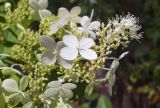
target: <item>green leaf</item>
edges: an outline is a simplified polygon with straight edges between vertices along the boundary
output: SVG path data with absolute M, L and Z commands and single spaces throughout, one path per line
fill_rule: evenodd
M 8 67 L 3 67 L 2 72 L 3 75 L 10 75 L 11 76 L 17 74 L 21 75 L 21 71 L 20 73 L 18 70 Z
M 51 103 L 49 107 L 50 108 L 56 108 L 58 100 L 54 99 L 53 100 L 52 98 Z
M 130 79 L 132 83 L 135 83 L 133 84 L 137 83 L 138 79 L 138 76 L 134 73 L 135 74 L 131 74 L 129 78 Z
M 2 82 L 1 77 L 0 80 L 0 87 L 1 89 Z
M 8 98 L 9 101 L 8 102 L 10 106 L 14 107 L 19 104 L 20 100 L 20 94 L 18 93 L 13 93 L 15 94 L 11 94 Z
M 2 33 L 5 40 L 9 42 L 16 43 L 18 42 L 17 38 L 17 34 L 19 33 L 16 34 L 15 32 L 18 32 L 20 32 L 16 30 L 18 29 L 12 29 L 14 30 L 10 29 L 8 29 L 2 32 Z M 13 31 L 14 31 L 14 32 L 13 32 Z
M 150 56 L 152 60 L 155 60 L 159 59 L 160 55 L 160 49 L 154 49 L 150 50 Z
M 0 81 L 0 108 L 5 108 L 5 101 L 4 96 L 1 91 L 1 78 Z
M 160 65 L 156 66 L 153 73 L 154 75 L 155 80 L 157 84 L 160 84 Z
M 0 67 L 5 67 L 6 65 L 6 63 L 5 65 L 1 59 L 0 62 Z
M 5 90 L 11 93 L 18 92 L 19 91 L 18 84 L 15 80 L 11 79 L 7 79 L 3 81 L 2 86 Z
M 89 104 L 84 104 L 79 108 L 90 108 Z
M 107 97 L 102 95 L 99 99 L 97 104 L 96 108 L 113 108 L 112 105 L 110 101 Z
M 4 16 L 0 15 L 0 22 L 3 22 L 4 24 L 5 20 Z
M 22 108 L 32 108 L 32 102 L 29 102 L 24 105 L 23 106 Z
M 4 45 L 1 45 L 0 43 L 0 53 L 5 54 L 9 54 L 11 49 L 11 48 Z
M 93 83 L 89 83 L 91 84 L 88 84 L 85 90 L 85 92 L 89 97 L 92 93 L 94 88 L 94 84 Z
M 99 96 L 98 92 L 94 92 L 89 96 L 86 95 L 85 98 L 90 101 L 96 100 Z
M 20 80 L 20 89 L 21 91 L 25 90 L 28 85 L 28 78 L 29 77 L 25 76 L 21 78 L 23 79 Z

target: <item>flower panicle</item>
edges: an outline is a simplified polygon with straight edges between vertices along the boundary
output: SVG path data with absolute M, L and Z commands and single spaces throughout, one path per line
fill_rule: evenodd
M 140 24 L 139 26 L 139 18 L 138 18 L 133 15 L 129 13 L 128 14 L 124 16 L 120 15 L 116 15 L 116 18 L 109 20 L 108 25 L 107 23 L 107 27 L 109 27 L 113 30 L 111 31 L 118 34 L 124 34 L 122 35 L 127 36 L 132 39 L 137 39 L 137 40 L 141 38 L 142 38 L 142 33 L 140 31 L 142 27 L 141 26 Z

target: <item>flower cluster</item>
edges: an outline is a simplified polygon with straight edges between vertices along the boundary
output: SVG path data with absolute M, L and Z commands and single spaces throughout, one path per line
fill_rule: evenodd
M 8 67 L 0 68 L 4 74 L 8 68 L 13 74 L 20 75 L 22 78 L 16 81 L 12 79 L 6 79 L 2 81 L 2 88 L 10 94 L 3 94 L 11 100 L 15 97 L 15 99 L 19 98 L 19 101 L 11 105 L 9 100 L 8 102 L 11 107 L 23 104 L 23 108 L 39 107 L 43 102 L 44 108 L 48 108 L 54 106 L 53 108 L 72 108 L 66 102 L 73 97 L 79 95 L 76 93 L 74 93 L 74 89 L 78 89 L 77 83 L 83 84 L 81 83 L 83 82 L 87 83 L 87 87 L 85 84 L 85 93 L 89 95 L 91 94 L 94 87 L 97 83 L 106 82 L 108 85 L 109 94 L 112 95 L 112 88 L 115 82 L 116 78 L 115 72 L 119 65 L 122 58 L 128 54 L 128 51 L 124 53 L 117 58 L 110 56 L 113 50 L 115 50 L 121 46 L 126 47 L 131 40 L 136 39 L 136 40 L 140 39 L 142 34 L 138 31 L 142 28 L 138 24 L 138 19 L 129 13 L 128 15 L 124 16 L 118 16 L 114 19 L 110 19 L 106 25 L 104 24 L 107 22 L 93 21 L 94 10 L 92 11 L 90 16 L 80 16 L 81 8 L 78 6 L 73 7 L 70 11 L 66 8 L 62 7 L 58 9 L 58 14 L 54 15 L 47 9 L 48 5 L 48 0 L 28 0 L 28 5 L 25 7 L 28 11 L 24 14 L 19 13 L 22 6 L 21 4 L 18 9 L 12 13 L 8 14 L 15 19 L 15 15 L 20 14 L 19 16 L 24 15 L 23 17 L 17 17 L 19 18 L 17 22 L 14 21 L 14 25 L 20 25 L 16 26 L 22 30 L 18 37 L 18 42 L 12 48 L 11 55 L 10 53 L 11 58 L 15 60 L 14 64 L 12 64 L 12 68 Z M 35 32 L 32 28 L 27 28 L 23 22 L 25 18 L 28 26 L 30 22 L 37 20 L 41 23 Z M 97 73 L 102 69 L 106 71 L 104 78 L 98 78 Z M 110 67 L 105 67 L 106 60 L 112 60 Z M 19 66 L 19 69 L 15 69 L 14 65 Z M 8 23 L 13 21 L 9 18 Z M 18 85 L 18 81 L 20 81 L 20 85 Z M 22 0 L 20 3 L 23 4 Z

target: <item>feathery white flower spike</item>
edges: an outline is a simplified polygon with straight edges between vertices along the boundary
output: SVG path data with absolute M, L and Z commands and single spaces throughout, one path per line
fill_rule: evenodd
M 128 31 L 127 36 L 131 37 L 132 39 L 136 39 L 138 41 L 141 37 L 142 39 L 142 33 L 138 31 L 142 28 L 141 27 L 138 23 L 139 23 L 139 19 L 135 17 L 136 16 L 130 14 L 129 12 L 128 15 L 124 16 L 116 16 L 116 18 L 112 20 L 110 20 L 107 26 L 110 28 L 111 28 L 111 24 L 113 26 L 111 30 L 113 31 L 110 33 L 118 33 L 118 34 L 124 31 L 125 30 L 127 30 Z
M 95 21 L 91 22 L 91 19 L 87 16 L 83 16 L 80 22 L 80 23 L 82 27 L 77 28 L 83 33 L 89 34 L 93 39 L 96 39 L 96 35 L 95 31 L 100 27 L 100 22 L 99 21 Z
M 129 53 L 128 51 L 123 53 L 119 56 L 118 60 L 117 58 L 112 58 L 110 59 L 114 59 L 110 67 L 110 70 L 107 72 L 106 77 L 105 79 L 108 80 L 108 85 L 109 83 L 108 87 L 109 93 L 112 97 L 112 88 L 114 84 L 116 79 L 115 72 L 119 65 L 119 60 L 121 59 Z
M 66 46 L 67 47 L 62 48 L 60 52 L 60 56 L 65 59 L 68 60 L 74 60 L 78 55 L 79 52 L 80 54 L 83 58 L 84 58 L 88 60 L 93 60 L 97 59 L 97 55 L 95 51 L 91 49 L 90 48 L 95 44 L 92 38 L 83 38 L 78 41 L 77 37 L 74 35 L 66 35 L 63 37 L 63 41 Z
M 71 25 L 73 25 L 77 23 L 80 23 L 81 17 L 79 15 L 81 12 L 81 8 L 78 6 L 73 7 L 70 11 L 70 12 L 65 8 L 61 7 L 60 9 L 59 7 L 58 14 L 58 15 L 60 18 L 63 17 L 67 16 L 67 18 L 69 21 Z
M 64 59 L 60 56 L 59 57 L 60 49 L 63 48 L 65 46 L 62 41 L 60 41 L 57 43 L 50 37 L 45 36 L 41 36 L 40 39 L 42 46 L 43 46 L 47 49 L 46 50 L 41 56 L 42 57 L 39 57 L 42 62 L 49 65 L 54 64 L 57 60 L 59 64 L 63 67 L 67 69 L 71 69 L 72 67 L 72 62 Z

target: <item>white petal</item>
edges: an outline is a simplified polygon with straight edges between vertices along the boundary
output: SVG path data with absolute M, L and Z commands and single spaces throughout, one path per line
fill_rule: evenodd
M 121 59 L 129 53 L 129 51 L 123 53 L 119 56 L 118 60 L 120 60 Z
M 67 24 L 69 20 L 68 20 L 67 16 L 63 16 L 65 17 L 62 17 L 55 21 L 51 24 L 50 29 L 49 35 L 51 35 L 57 32 L 59 28 L 60 28 Z
M 80 23 L 81 17 L 77 16 L 73 16 L 71 17 L 70 18 L 70 22 L 75 23 Z
M 84 49 L 83 51 L 83 49 L 79 51 L 81 56 L 86 59 L 89 60 L 93 60 L 97 59 L 97 55 L 96 52 L 90 49 Z
M 100 22 L 98 21 L 93 21 L 90 25 L 89 29 L 90 27 L 91 29 L 92 30 L 97 30 L 100 26 Z
M 51 88 L 47 89 L 44 93 L 44 98 L 46 99 L 54 97 L 58 95 L 60 89 L 58 88 Z
M 46 36 L 44 36 L 44 35 L 40 37 L 40 41 L 43 46 L 48 50 L 49 50 L 53 52 L 56 48 L 56 44 L 55 40 L 50 37 Z
M 70 12 L 71 16 L 78 16 L 81 12 L 81 8 L 78 6 L 76 6 L 72 8 Z
M 115 72 L 119 65 L 119 61 L 118 60 L 114 60 L 111 65 L 110 68 L 110 72 L 111 74 L 115 74 Z
M 49 65 L 54 64 L 56 61 L 56 55 L 54 55 L 51 51 L 47 51 L 43 53 L 41 57 L 41 61 L 46 64 Z
M 62 8 L 59 8 L 58 12 L 58 16 L 61 17 L 68 16 L 69 18 L 69 12 L 66 8 L 60 7 Z
M 50 30 L 48 34 L 49 35 L 55 34 L 58 30 L 60 28 L 59 23 L 58 21 L 55 21 L 51 24 L 50 29 Z
M 73 92 L 69 89 L 61 88 L 60 92 L 59 93 L 60 96 L 66 98 L 70 99 L 71 98 L 73 97 Z
M 47 87 L 52 88 L 58 88 L 62 86 L 62 82 L 58 81 L 52 81 L 48 83 Z
M 68 23 L 69 19 L 67 15 L 63 17 L 62 17 L 58 20 L 59 26 L 62 27 Z
M 48 0 L 39 0 L 38 3 L 39 1 L 39 6 L 41 10 L 44 9 L 46 9 L 48 6 Z
M 63 36 L 63 41 L 65 45 L 73 48 L 77 48 L 78 46 L 78 40 L 76 36 L 72 35 L 67 35 Z
M 11 93 L 18 92 L 19 91 L 18 84 L 15 80 L 11 79 L 5 79 L 2 83 L 2 87 L 7 91 Z
M 62 48 L 65 47 L 65 43 L 64 45 L 63 41 L 58 41 L 57 43 L 57 47 L 56 47 L 58 54 Z
M 31 10 L 30 14 L 34 20 L 39 20 L 37 21 L 41 20 L 40 16 L 38 11 L 35 10 Z
M 95 40 L 97 39 L 97 37 L 96 33 L 92 31 L 88 31 L 88 33 L 89 33 L 91 38 Z
M 60 55 L 63 59 L 68 60 L 74 60 L 78 55 L 78 50 L 74 48 L 69 47 L 65 47 L 60 50 Z
M 33 9 L 38 11 L 39 9 L 39 4 L 37 0 L 29 0 L 29 4 Z
M 43 9 L 44 10 L 40 10 L 40 13 L 42 17 L 43 18 L 47 17 L 52 16 L 52 14 L 49 10 Z
M 29 102 L 25 104 L 21 107 L 24 108 L 32 108 L 32 102 Z
M 79 44 L 79 48 L 82 49 L 87 49 L 91 47 L 95 44 L 93 39 L 91 38 L 82 38 L 81 40 L 80 38 Z
M 110 96 L 112 96 L 112 89 L 116 79 L 115 76 L 115 74 L 114 74 L 110 76 L 108 80 L 109 82 L 108 88 Z
M 36 54 L 36 58 L 39 60 L 41 60 L 41 58 L 42 54 Z
M 86 28 L 89 27 L 90 24 L 90 20 L 88 16 L 83 16 L 81 19 L 80 23 L 82 24 L 80 25 Z
M 72 67 L 72 61 L 66 60 L 59 56 L 58 58 L 58 62 L 63 68 L 67 69 L 71 69 Z
M 63 89 L 64 88 L 73 90 L 74 89 L 78 86 L 72 83 L 64 83 L 66 84 L 62 84 Z
M 78 29 L 81 33 L 85 32 L 85 29 L 82 27 L 78 27 Z

